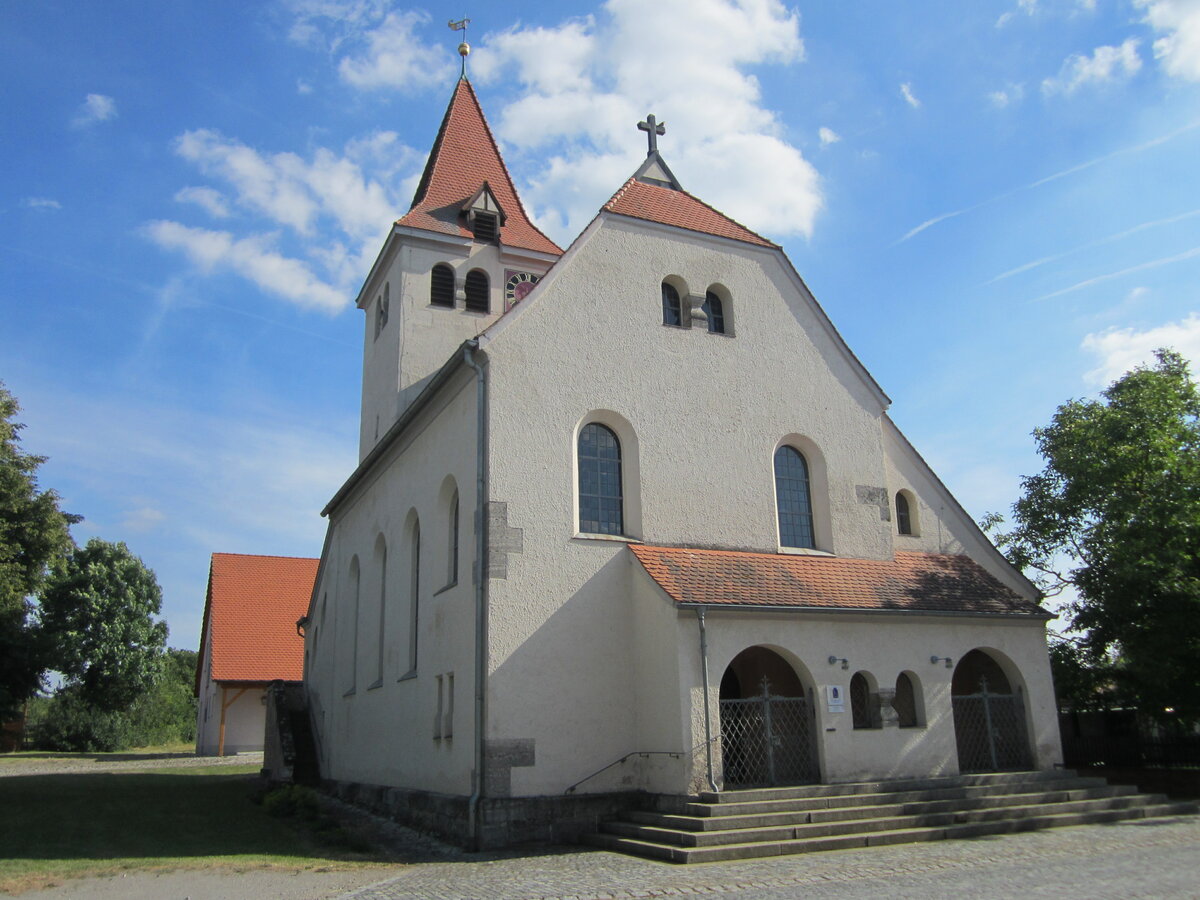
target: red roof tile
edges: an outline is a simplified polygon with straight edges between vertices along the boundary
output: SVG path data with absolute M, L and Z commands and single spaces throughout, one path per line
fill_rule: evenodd
M 631 177 L 603 207 L 605 211 L 767 247 L 778 247 L 687 192 L 649 184 Z
M 505 215 L 505 220 L 499 231 L 502 244 L 561 256 L 562 250 L 536 227 L 527 216 L 469 81 L 461 79 L 458 83 L 444 118 L 410 210 L 396 224 L 452 235 L 472 237 L 460 212 L 486 181 Z
M 319 563 L 319 559 L 213 553 L 205 613 L 205 635 L 210 635 L 211 677 L 214 681 L 267 682 L 275 679 L 300 680 L 303 676 L 303 639 L 297 634 L 296 621 L 307 612 Z
M 967 556 L 897 551 L 894 560 L 882 560 L 705 550 L 630 544 L 633 553 L 653 579 L 677 603 L 740 607 L 775 607 L 979 613 L 1051 617 L 1037 605 L 1020 597 Z

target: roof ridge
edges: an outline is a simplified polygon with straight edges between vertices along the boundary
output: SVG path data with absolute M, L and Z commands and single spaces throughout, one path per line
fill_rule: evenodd
M 635 219 L 650 221 L 684 230 L 755 244 L 778 250 L 782 249 L 780 245 L 764 237 L 705 201 L 685 190 L 653 184 L 634 175 L 627 180 L 601 208 L 601 210 Z M 706 213 L 710 221 L 688 221 L 687 203 L 694 204 Z M 639 190 L 658 191 L 663 193 L 635 196 L 634 187 Z M 682 204 L 677 198 L 687 198 Z M 650 209 L 653 204 L 658 209 Z
M 238 553 L 222 551 L 213 551 L 211 555 L 214 558 L 218 556 L 240 558 L 263 559 L 280 559 L 319 562 L 319 558 L 315 557 L 306 557 L 270 554 L 254 554 Z

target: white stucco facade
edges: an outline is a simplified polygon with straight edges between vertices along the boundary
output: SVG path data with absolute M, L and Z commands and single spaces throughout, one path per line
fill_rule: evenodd
M 359 299 L 367 314 L 361 466 L 327 509 L 330 526 L 309 618 L 306 681 L 325 777 L 338 781 L 493 800 L 631 791 L 687 793 L 723 784 L 720 690 L 733 661 L 750 648 L 765 648 L 784 660 L 811 705 L 815 779 L 832 782 L 958 773 L 960 767 L 950 683 L 960 659 L 982 650 L 1021 699 L 1030 766 L 1049 769 L 1061 760 L 1044 630 L 1034 587 L 1006 563 L 887 417 L 888 398 L 851 353 L 779 248 L 602 212 L 558 261 L 439 236 L 393 233 Z M 678 601 L 633 555 L 636 544 L 890 563 L 899 551 L 970 559 L 1025 610 L 1017 614 L 967 608 L 912 609 L 750 608 Z M 581 428 L 603 424 L 620 441 L 623 527 L 620 535 L 580 533 L 578 447 Z M 488 316 L 431 305 L 429 271 L 447 260 L 457 271 L 485 266 L 497 287 L 512 266 L 546 274 L 528 297 L 504 316 L 499 295 Z M 814 548 L 781 547 L 773 456 L 787 444 L 807 461 Z M 826 701 L 830 686 L 845 692 L 857 672 L 882 701 L 882 723 L 860 728 Z M 902 675 L 914 691 L 915 719 L 898 726 L 888 702 Z M 664 325 L 660 287 L 668 282 L 682 297 L 684 326 Z M 709 291 L 724 301 L 725 334 L 710 333 L 700 305 Z M 376 335 L 372 306 L 386 291 L 392 300 L 387 323 Z M 896 497 L 907 500 L 911 534 L 897 533 Z M 699 607 L 704 607 L 708 680 L 703 679 Z M 458 532 L 452 529 L 452 496 L 458 496 Z

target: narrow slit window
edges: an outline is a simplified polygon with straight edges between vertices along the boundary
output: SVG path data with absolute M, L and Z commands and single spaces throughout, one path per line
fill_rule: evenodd
M 904 493 L 898 492 L 895 497 L 897 528 L 898 533 L 902 535 L 913 535 L 911 520 L 910 509 L 908 500 Z

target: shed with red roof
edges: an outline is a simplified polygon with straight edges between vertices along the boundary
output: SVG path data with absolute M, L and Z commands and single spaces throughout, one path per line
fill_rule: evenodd
M 299 681 L 303 678 L 304 643 L 296 625 L 309 605 L 319 559 L 218 553 L 213 553 L 211 559 L 195 693 L 199 699 L 196 754 L 221 756 L 231 753 L 262 750 L 264 742 L 265 691 L 272 680 Z

